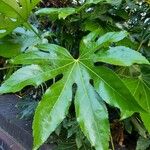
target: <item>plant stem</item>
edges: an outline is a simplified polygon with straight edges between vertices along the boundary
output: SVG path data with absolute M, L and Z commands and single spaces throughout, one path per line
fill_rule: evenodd
M 17 66 L 14 67 L 14 66 L 10 67 L 6 67 L 0 68 L 0 70 L 4 70 L 12 68 L 16 68 Z M 18 65 L 18 67 L 19 67 L 19 66 Z
M 113 141 L 112 136 L 113 135 L 110 135 L 111 145 L 112 146 L 112 150 L 115 150 Z
M 140 43 L 140 44 L 137 50 L 139 52 L 143 44 L 143 39 Z
M 27 28 L 31 29 L 37 36 L 38 37 L 41 39 L 41 37 L 39 33 L 35 30 L 29 22 L 28 22 L 25 24 Z

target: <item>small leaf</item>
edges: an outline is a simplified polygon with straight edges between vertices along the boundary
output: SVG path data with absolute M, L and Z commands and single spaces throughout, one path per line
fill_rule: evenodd
M 58 16 L 58 19 L 64 19 L 69 16 L 76 13 L 76 9 L 75 8 L 67 7 L 65 8 L 45 8 L 41 9 L 36 12 L 37 15 L 49 15 L 50 17 L 54 17 L 54 15 Z
M 32 99 L 28 98 L 26 99 L 24 99 L 17 103 L 16 107 L 20 110 L 21 110 L 17 116 L 21 119 L 32 119 L 34 112 L 37 106 L 38 102 Z
M 108 50 L 101 50 L 97 53 L 96 53 L 94 61 L 96 62 L 98 61 L 107 63 L 115 65 L 124 66 L 130 66 L 136 63 L 137 64 L 150 64 L 147 59 L 138 52 L 135 51 L 129 48 L 122 46 L 118 46 L 116 47 L 112 47 Z

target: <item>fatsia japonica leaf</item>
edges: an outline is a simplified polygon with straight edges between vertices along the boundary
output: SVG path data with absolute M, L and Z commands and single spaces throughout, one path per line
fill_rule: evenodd
M 145 126 L 149 133 L 150 131 L 149 121 L 148 121 L 150 118 L 150 88 L 146 83 L 142 77 L 141 75 L 141 77 L 136 79 L 128 78 L 124 79 L 124 81 L 127 86 L 130 90 L 133 95 L 142 108 L 146 110 L 147 112 L 148 113 L 144 112 L 146 113 L 140 113 L 141 117 L 142 120 Z
M 25 23 L 27 23 L 27 20 L 31 12 L 31 11 L 40 0 L 1 0 L 0 3 L 0 38 L 8 34 L 14 29 L 19 26 Z
M 94 64 L 95 52 L 102 47 L 107 47 L 113 42 L 117 42 L 123 39 L 127 35 L 125 31 L 119 32 L 113 32 L 107 33 L 99 38 L 100 32 L 97 30 L 83 38 L 80 45 L 80 54 L 78 59 L 74 59 L 66 49 L 62 47 L 52 44 L 41 44 L 37 46 L 38 50 L 37 51 L 29 52 L 20 55 L 12 59 L 11 62 L 15 64 L 30 64 L 34 63 L 35 65 L 26 66 L 20 69 L 12 75 L 9 79 L 4 82 L 0 88 L 0 93 L 13 92 L 19 91 L 19 90 L 28 85 L 32 85 L 37 86 L 43 82 L 56 77 L 56 76 L 61 74 L 62 78 L 51 86 L 45 93 L 36 110 L 33 123 L 34 150 L 36 150 L 46 141 L 49 136 L 63 120 L 68 111 L 72 98 L 73 98 L 72 87 L 74 84 L 77 87 L 75 95 L 75 107 L 77 120 L 83 132 L 88 139 L 95 148 L 97 150 L 107 150 L 109 146 L 109 139 L 110 131 L 109 127 L 108 114 L 106 109 L 105 102 L 111 105 L 119 108 L 123 111 L 143 111 L 129 90 L 118 76 L 111 70 L 106 67 L 101 66 L 97 67 Z M 91 79 L 94 82 L 91 85 Z M 38 68 L 36 69 L 31 69 L 33 67 Z

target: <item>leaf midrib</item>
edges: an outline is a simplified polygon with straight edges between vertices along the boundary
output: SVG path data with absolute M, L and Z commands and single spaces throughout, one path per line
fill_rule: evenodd
M 83 77 L 81 71 L 81 69 L 78 62 L 78 68 L 80 72 L 81 75 L 80 78 L 81 79 L 84 90 L 89 100 L 89 101 L 92 111 L 93 112 L 94 112 L 93 107 L 91 106 L 93 106 L 90 100 L 90 98 L 87 91 L 85 85 L 84 87 L 84 82 Z M 94 118 L 94 120 L 97 131 L 99 131 L 97 123 L 95 120 Z M 99 132 L 98 133 L 98 135 L 101 140 L 101 136 Z M 94 114 L 92 113 L 93 119 L 94 117 L 95 118 Z M 96 143 L 94 143 L 95 145 L 96 147 Z M 96 138 L 96 140 L 97 140 L 97 139 Z

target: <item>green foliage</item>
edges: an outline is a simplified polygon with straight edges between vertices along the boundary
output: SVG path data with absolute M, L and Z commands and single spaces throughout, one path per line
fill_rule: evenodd
M 110 125 L 108 111 L 108 105 L 120 109 L 123 118 L 131 116 L 134 112 L 138 112 L 147 130 L 150 132 L 149 122 L 150 116 L 150 82 L 148 65 L 150 61 L 142 54 L 149 54 L 147 48 L 149 40 L 148 41 L 149 34 L 148 29 L 144 30 L 142 35 L 132 34 L 138 30 L 131 30 L 129 19 L 131 13 L 124 9 L 128 3 L 131 12 L 132 7 L 137 7 L 133 2 L 118 0 L 113 1 L 111 0 L 88 0 L 84 2 L 79 2 L 65 8 L 44 8 L 40 9 L 35 13 L 40 19 L 40 21 L 34 20 L 30 17 L 31 22 L 35 22 L 33 27 L 27 21 L 31 11 L 40 0 L 21 0 L 17 1 L 3 0 L 0 3 L 0 38 L 0 56 L 10 58 L 7 63 L 15 67 L 16 65 L 20 67 L 18 70 L 13 70 L 14 72 L 0 87 L 0 94 L 17 92 L 28 86 L 38 87 L 44 83 L 48 88 L 43 93 L 42 99 L 38 104 L 35 113 L 33 123 L 33 130 L 34 144 L 33 149 L 36 150 L 46 141 L 53 132 L 59 132 L 58 129 L 61 126 L 73 105 L 75 112 L 73 112 L 79 125 L 81 130 L 91 144 L 92 149 L 101 150 L 105 150 L 109 149 L 109 143 L 111 134 L 110 129 Z M 37 103 L 28 101 L 25 106 L 24 104 L 19 106 L 23 109 L 22 114 L 23 118 L 33 113 Z M 76 145 L 73 147 L 80 149 L 85 141 L 84 137 L 80 132 L 76 132 Z M 132 122 L 141 136 L 145 136 L 145 130 L 139 124 L 136 119 L 132 118 Z M 73 136 L 77 130 L 73 128 L 77 126 L 75 121 L 70 130 L 66 127 L 68 131 L 68 137 Z M 22 24 L 33 32 L 20 28 L 14 29 Z M 142 39 L 139 45 L 134 41 Z M 47 83 L 53 79 L 53 84 Z M 65 144 L 61 143 L 60 146 L 65 147 Z M 45 22 L 49 25 L 46 29 Z M 138 32 L 142 30 L 141 25 Z M 36 34 L 42 32 L 42 35 Z M 13 33 L 8 36 L 11 31 Z M 66 143 L 70 146 L 70 142 Z
M 62 79 L 57 82 L 47 89 L 47 90 L 37 108 L 35 113 L 33 125 L 34 145 L 34 149 L 38 149 L 47 139 L 49 136 L 63 120 L 68 112 L 69 107 L 73 98 L 72 95 L 72 88 L 73 84 L 77 84 L 77 89 L 75 97 L 75 105 L 77 121 L 78 121 L 83 132 L 87 137 L 91 143 L 97 150 L 102 149 L 108 149 L 108 142 L 110 133 L 109 128 L 108 116 L 104 101 L 114 106 L 126 111 L 143 111 L 129 91 L 118 76 L 114 72 L 107 68 L 103 66 L 98 67 L 94 66 L 95 58 L 95 52 L 103 45 L 109 45 L 109 42 L 116 42 L 122 39 L 126 36 L 126 32 L 119 32 L 113 33 L 111 32 L 99 37 L 99 31 L 97 30 L 83 38 L 80 45 L 80 54 L 78 59 L 74 59 L 65 48 L 52 44 L 46 44 L 38 45 L 38 50 L 24 53 L 11 60 L 11 63 L 20 64 L 35 64 L 33 65 L 25 66 L 14 73 L 9 79 L 4 82 L 0 88 L 0 93 L 16 92 L 20 90 L 24 87 L 28 85 L 32 85 L 37 86 L 49 79 L 53 78 L 57 75 L 61 74 L 63 75 Z M 140 56 L 137 51 L 138 58 L 139 59 L 135 59 L 136 55 L 129 60 L 132 62 L 137 63 L 137 64 L 142 62 L 138 60 L 140 59 L 144 61 L 141 63 L 147 63 L 147 60 L 141 54 Z M 125 52 L 126 50 L 131 56 L 134 51 L 128 48 L 123 47 Z M 116 64 L 120 58 L 117 57 L 112 59 L 113 64 Z M 95 89 L 90 83 L 91 78 L 94 82 Z M 127 66 L 130 65 L 125 60 L 123 64 Z M 120 50 L 122 50 L 122 47 L 116 47 Z M 110 36 L 112 34 L 117 36 Z M 41 65 L 44 63 L 44 66 Z M 120 62 L 119 65 L 122 65 Z M 54 116 L 57 114 L 57 117 Z M 117 80 L 117 84 L 115 83 Z M 106 55 L 107 58 L 107 52 Z
M 32 47 L 38 43 L 39 43 L 43 42 L 32 32 L 28 30 L 26 30 L 22 28 L 18 28 L 15 30 L 14 31 L 12 36 L 6 36 L 0 39 L 0 56 L 2 56 L 6 58 L 10 58 L 18 55 L 19 54 L 20 54 L 26 50 L 27 49 L 31 47 Z
M 0 37 L 2 37 L 10 33 L 14 29 L 19 26 L 25 23 L 27 27 L 28 26 L 30 25 L 27 22 L 27 21 L 32 9 L 33 9 L 40 0 L 12 0 L 1 0 L 0 3 L 0 33 Z
M 136 150 L 145 150 L 149 149 L 150 145 L 150 139 L 148 138 L 139 137 L 137 144 Z
M 150 97 L 150 88 L 149 86 L 143 78 L 142 76 L 137 77 L 139 78 L 129 79 L 130 78 L 124 79 L 124 80 L 127 85 L 127 86 L 130 90 L 133 95 L 137 101 L 147 112 L 150 112 L 150 101 L 149 103 Z M 148 121 L 150 117 L 149 113 L 148 114 L 146 113 L 141 113 L 140 116 L 141 114 L 141 118 L 144 123 L 145 127 L 147 128 L 148 132 L 150 132 L 149 121 Z

